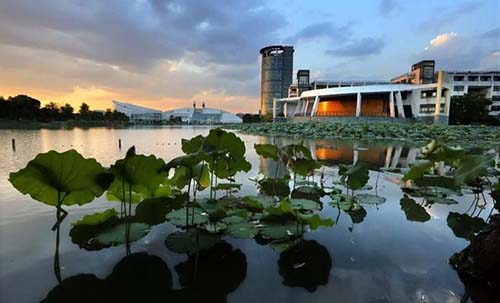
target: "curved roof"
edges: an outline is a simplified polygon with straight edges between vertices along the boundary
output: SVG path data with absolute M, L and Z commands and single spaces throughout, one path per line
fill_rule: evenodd
M 188 120 L 191 122 L 204 122 L 227 123 L 241 123 L 242 119 L 234 114 L 223 110 L 212 108 L 181 108 L 163 112 L 163 119 L 169 119 L 172 117 L 180 117 Z

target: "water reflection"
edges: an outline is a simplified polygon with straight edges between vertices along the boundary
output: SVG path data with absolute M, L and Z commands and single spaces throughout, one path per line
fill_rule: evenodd
M 227 295 L 237 289 L 245 279 L 247 268 L 246 257 L 240 249 L 233 250 L 232 246 L 225 242 L 220 242 L 210 249 L 189 256 L 187 260 L 173 266 L 179 277 L 180 289 L 173 289 L 172 273 L 165 262 L 160 257 L 143 253 L 136 253 L 125 257 L 116 264 L 108 277 L 102 280 L 91 274 L 79 274 L 65 279 L 57 286 L 49 292 L 47 296 L 42 302 L 46 303 L 59 302 L 186 302 L 226 302 Z
M 304 288 L 310 292 L 314 292 L 318 286 L 328 284 L 330 273 L 332 266 L 332 259 L 327 249 L 316 241 L 312 240 L 301 240 L 297 245 L 281 253 L 278 263 L 279 267 L 279 273 L 283 278 L 283 284 L 289 287 L 300 287 Z

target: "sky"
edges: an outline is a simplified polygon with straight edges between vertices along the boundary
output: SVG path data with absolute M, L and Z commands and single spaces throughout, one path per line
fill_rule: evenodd
M 446 0 L 434 1 L 358 0 L 347 1 L 333 0 L 128 0 L 0 0 L 0 97 L 28 94 L 44 102 L 69 103 L 76 107 L 84 101 L 96 110 L 110 108 L 113 99 L 163 110 L 191 106 L 194 101 L 233 112 L 258 112 L 260 105 L 260 65 L 259 50 L 264 46 L 277 44 L 294 45 L 294 69 L 311 69 L 311 80 L 386 80 L 409 71 L 411 64 L 423 59 L 435 59 L 437 69 L 451 70 L 500 69 L 500 0 Z

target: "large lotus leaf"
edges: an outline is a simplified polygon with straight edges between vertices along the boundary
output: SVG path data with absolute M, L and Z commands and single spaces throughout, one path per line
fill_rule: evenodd
M 321 166 L 316 160 L 312 159 L 297 159 L 297 160 L 289 162 L 292 170 L 295 173 L 302 176 L 306 176 L 316 169 L 320 168 Z
M 291 198 L 293 199 L 289 199 L 290 205 L 291 203 L 292 208 L 299 210 L 312 211 L 321 209 L 322 205 L 322 204 L 317 202 L 313 200 L 305 199 L 295 199 Z
M 205 145 L 208 145 L 212 150 L 221 151 L 225 151 L 229 153 L 235 157 L 243 157 L 245 151 L 245 147 L 244 142 L 233 133 L 225 131 L 219 128 L 210 130 L 209 134 L 205 140 Z
M 263 226 L 260 230 L 260 234 L 265 238 L 276 239 L 286 239 L 299 236 L 302 234 L 302 228 L 297 228 L 297 223 L 292 221 L 283 222 L 265 221 L 261 222 Z
M 237 223 L 228 225 L 226 231 L 225 231 L 227 235 L 236 238 L 253 238 L 259 231 L 259 230 L 256 225 L 250 222 L 241 222 Z
M 179 253 L 185 253 L 190 254 L 194 253 L 198 251 L 210 249 L 212 247 L 217 243 L 218 239 L 215 235 L 205 232 L 198 230 L 192 230 L 185 232 L 179 231 L 169 234 L 165 240 L 165 244 L 168 249 L 174 252 Z
M 243 184 L 231 183 L 218 183 L 215 189 L 220 190 L 240 190 L 242 185 Z
M 192 176 L 196 181 L 198 185 L 198 188 L 201 189 L 207 188 L 210 184 L 210 173 L 209 168 L 207 164 L 197 164 L 199 165 L 195 165 L 192 169 Z
M 364 164 L 359 161 L 349 168 L 339 169 L 339 173 L 342 177 L 341 178 L 341 182 L 346 183 L 348 187 L 352 190 L 356 190 L 361 188 L 367 184 L 369 178 L 369 174 L 368 167 Z
M 95 237 L 95 241 L 103 245 L 108 246 L 113 246 L 120 245 L 125 243 L 126 229 L 127 224 L 123 222 L 108 229 L 99 234 Z M 142 223 L 130 223 L 130 227 L 129 240 L 131 242 L 138 240 L 144 237 L 148 233 L 150 228 L 149 225 Z
M 268 159 L 266 158 L 272 159 L 276 161 L 278 161 L 279 157 L 279 151 L 277 146 L 272 144 L 254 144 L 254 147 L 257 154 L 262 157 Z
M 144 196 L 150 196 L 144 193 L 148 191 L 143 187 L 138 187 L 143 189 L 137 189 L 137 185 L 133 187 L 121 182 L 113 182 L 107 191 L 106 196 L 107 200 L 111 201 L 131 203 L 137 203 L 141 202 L 144 198 Z M 139 191 L 140 193 L 134 192 L 134 189 Z M 132 192 L 129 192 L 129 189 L 132 189 Z
M 466 152 L 462 149 L 456 149 L 445 146 L 444 145 L 440 145 L 435 149 L 431 152 L 425 155 L 425 158 L 431 161 L 436 162 L 442 161 L 446 163 L 447 164 L 452 164 L 458 160 L 463 160 L 466 156 Z
M 405 213 L 407 220 L 411 221 L 420 222 L 424 222 L 429 221 L 431 217 L 425 209 L 425 208 L 415 202 L 415 200 L 411 199 L 405 194 L 403 198 L 400 200 L 400 204 L 401 208 Z
M 333 194 L 335 195 L 331 195 L 332 200 L 329 204 L 333 207 L 338 207 L 343 210 L 347 211 L 353 208 L 356 203 L 353 196 L 349 196 L 342 194 Z
M 404 181 L 411 180 L 415 180 L 423 177 L 425 175 L 424 174 L 428 173 L 430 169 L 434 167 L 434 163 L 433 162 L 428 160 L 424 160 L 413 164 L 410 166 L 410 170 L 403 176 L 402 180 Z
M 228 225 L 230 225 L 238 223 L 246 222 L 246 218 L 244 218 L 240 216 L 236 215 L 233 215 L 226 217 L 220 220 L 224 223 Z
M 272 241 L 269 245 L 272 249 L 278 253 L 281 253 L 297 245 L 297 241 L 294 239 L 292 240 L 276 241 Z
M 464 159 L 460 164 L 455 172 L 454 178 L 457 184 L 469 184 L 474 182 L 477 178 L 489 175 L 488 174 L 488 168 L 494 167 L 495 163 L 494 159 L 486 156 L 472 155 Z
M 171 168 L 175 168 L 180 166 L 184 166 L 190 168 L 194 166 L 207 159 L 208 155 L 206 153 L 202 152 L 194 152 L 196 153 L 191 153 L 186 155 L 177 157 L 171 160 L 166 164 L 164 165 L 163 170 L 168 172 Z
M 135 217 L 137 221 L 146 223 L 150 225 L 154 225 L 159 224 L 165 222 L 166 216 L 169 212 L 173 210 L 182 208 L 184 204 L 183 199 L 177 198 L 152 198 L 146 199 L 139 203 L 135 210 Z
M 426 197 L 426 201 L 429 203 L 436 204 L 450 205 L 457 204 L 459 203 L 455 200 L 448 198 L 443 197 L 439 197 L 429 196 L 431 197 Z
M 180 209 L 173 211 L 167 214 L 166 218 L 173 224 L 180 227 L 186 227 L 186 212 L 188 219 L 188 225 L 200 225 L 209 222 L 209 214 L 202 209 L 197 207 L 193 208 L 189 208 L 188 213 L 185 207 Z M 193 214 L 194 211 L 194 216 Z
M 95 241 L 95 237 L 100 233 L 118 224 L 120 220 L 115 209 L 107 209 L 105 211 L 84 216 L 83 218 L 73 223 L 69 234 L 72 240 L 72 242 L 87 250 L 95 250 L 110 246 L 111 245 L 104 245 Z
M 200 151 L 203 145 L 204 141 L 204 137 L 200 135 L 197 136 L 192 138 L 188 140 L 189 139 L 182 139 L 182 151 L 187 154 L 195 153 L 196 152 Z
M 29 194 L 32 198 L 36 200 L 52 206 L 57 206 L 59 195 L 63 205 L 71 205 L 75 204 L 82 205 L 90 202 L 102 194 L 109 186 L 112 180 L 112 175 L 106 173 L 102 166 L 94 159 L 86 159 L 73 149 L 65 152 L 61 153 L 55 151 L 39 154 L 22 169 L 9 175 L 9 180 L 17 190 L 24 194 Z
M 387 200 L 383 197 L 369 194 L 359 194 L 361 195 L 357 195 L 355 199 L 358 203 L 365 204 L 367 204 L 378 205 L 383 203 Z
M 113 183 L 111 186 L 112 190 L 109 195 L 111 199 L 118 198 L 121 202 L 122 200 L 124 190 L 127 194 L 124 196 L 127 197 L 129 190 L 143 197 L 153 197 L 160 185 L 164 183 L 167 176 L 166 172 L 162 170 L 165 164 L 163 160 L 152 155 L 148 156 L 135 154 L 131 156 L 128 155 L 123 159 L 116 161 L 114 165 L 111 166 L 110 171 L 114 174 L 115 178 Z M 132 202 L 134 202 L 134 198 L 132 198 Z
M 298 213 L 298 217 L 302 223 L 303 224 L 308 224 L 311 230 L 315 230 L 321 226 L 326 227 L 330 227 L 334 225 L 334 221 L 332 219 L 328 218 L 322 218 L 317 214 L 304 214 Z
M 180 165 L 182 166 L 177 166 L 175 169 L 174 174 L 170 180 L 168 181 L 179 189 L 181 189 L 188 185 L 191 179 L 192 174 L 191 173 L 191 169 L 185 166 Z
M 467 214 L 461 214 L 453 212 L 450 212 L 447 218 L 447 224 L 452 230 L 456 237 L 464 238 L 465 239 L 470 240 L 472 236 L 482 230 L 487 225 L 483 219 L 479 217 L 472 217 Z

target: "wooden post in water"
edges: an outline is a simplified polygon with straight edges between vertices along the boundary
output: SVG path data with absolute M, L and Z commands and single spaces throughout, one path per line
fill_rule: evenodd
M 118 141 L 119 148 L 121 151 L 121 137 Z
M 15 143 L 15 139 L 13 137 L 12 140 L 12 150 L 15 151 L 16 149 Z

